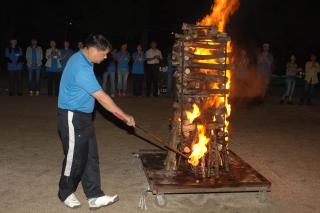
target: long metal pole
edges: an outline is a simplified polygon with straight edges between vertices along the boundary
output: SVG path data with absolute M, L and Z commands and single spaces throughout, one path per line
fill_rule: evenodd
M 149 141 L 153 144 L 161 147 L 168 150 L 169 151 L 175 152 L 177 154 L 187 159 L 189 158 L 189 157 L 178 150 L 170 146 L 169 146 L 162 140 L 158 137 L 151 133 L 147 130 L 146 130 L 140 126 L 136 124 L 135 127 L 135 128 L 140 130 L 158 142 L 156 143 L 152 141 Z
M 138 129 L 140 130 L 157 141 L 158 142 L 150 141 L 149 142 L 155 145 L 163 148 L 169 151 L 175 152 L 177 154 L 187 159 L 189 159 L 190 158 L 178 150 L 170 146 L 169 146 L 162 140 L 158 137 L 153 134 L 139 125 L 137 123 L 134 127 L 136 128 L 134 129 Z M 115 116 L 124 122 L 127 123 L 127 121 L 122 116 L 117 113 L 114 113 Z

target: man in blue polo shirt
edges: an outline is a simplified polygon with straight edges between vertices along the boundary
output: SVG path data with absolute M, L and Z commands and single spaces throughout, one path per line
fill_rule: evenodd
M 128 115 L 122 111 L 102 89 L 97 81 L 93 71 L 93 63 L 99 64 L 106 58 L 111 46 L 104 36 L 99 35 L 90 35 L 85 44 L 85 48 L 81 50 L 72 56 L 67 63 L 62 76 L 59 93 L 58 104 L 58 124 L 59 134 L 63 145 L 63 149 L 65 156 L 59 186 L 58 196 L 65 205 L 71 208 L 79 207 L 80 203 L 74 194 L 80 181 L 81 181 L 83 188 L 91 209 L 98 208 L 109 205 L 115 202 L 119 199 L 117 195 L 111 196 L 104 195 L 101 186 L 97 144 L 92 119 L 92 114 L 94 107 L 95 99 L 107 110 L 126 122 L 128 126 L 134 126 L 135 122 L 132 116 Z

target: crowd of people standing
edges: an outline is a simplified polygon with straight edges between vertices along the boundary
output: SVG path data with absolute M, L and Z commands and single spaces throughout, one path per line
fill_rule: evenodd
M 132 79 L 132 95 L 136 96 L 140 96 L 144 95 L 157 97 L 162 94 L 172 97 L 173 79 L 174 70 L 170 52 L 165 58 L 157 47 L 157 43 L 154 41 L 150 43 L 149 47 L 145 52 L 142 45 L 138 44 L 132 53 L 129 52 L 127 43 L 122 43 L 119 49 L 113 48 L 104 62 L 94 67 L 96 75 L 104 90 L 109 93 L 112 98 L 116 96 L 121 97 L 128 95 L 128 76 L 130 75 Z M 27 47 L 25 52 L 19 46 L 17 40 L 12 38 L 9 47 L 5 49 L 5 55 L 9 79 L 9 96 L 17 95 L 20 96 L 23 94 L 22 79 L 22 70 L 25 68 L 28 72 L 28 88 L 30 96 L 39 96 L 40 92 L 40 88 L 41 70 L 45 70 L 47 81 L 47 92 L 48 96 L 58 95 L 61 75 L 69 59 L 76 51 L 70 48 L 70 41 L 64 41 L 62 49 L 58 49 L 55 40 L 50 40 L 49 47 L 44 53 L 36 38 L 32 39 L 30 46 Z M 235 62 L 234 76 L 235 78 L 234 96 L 237 98 L 249 97 L 259 103 L 263 103 L 266 95 L 274 68 L 274 58 L 270 50 L 270 45 L 266 43 L 262 45 L 262 50 L 257 53 L 254 68 L 250 68 L 250 60 L 245 50 L 241 50 L 237 55 Z M 285 84 L 285 91 L 280 100 L 280 104 L 288 103 L 293 105 L 293 100 L 297 76 L 304 78 L 304 89 L 300 98 L 299 104 L 310 104 L 314 93 L 315 85 L 319 83 L 320 66 L 314 53 L 310 55 L 310 60 L 306 62 L 304 69 L 300 68 L 296 62 L 296 55 L 292 53 L 286 65 Z M 82 50 L 84 44 L 80 41 L 78 44 L 78 51 Z
M 173 67 L 171 63 L 171 56 L 164 58 L 161 51 L 157 47 L 157 42 L 152 41 L 148 50 L 144 51 L 142 45 L 138 44 L 135 51 L 132 53 L 129 52 L 127 43 L 121 44 L 120 49 L 113 48 L 108 55 L 107 59 L 103 63 L 94 66 L 96 76 L 101 84 L 103 89 L 113 97 L 117 96 L 122 97 L 128 95 L 128 79 L 129 73 L 132 77 L 132 95 L 136 96 L 140 96 L 144 95 L 157 97 L 162 94 L 172 96 L 172 83 Z M 68 59 L 76 52 L 70 48 L 70 41 L 64 41 L 62 49 L 58 49 L 56 41 L 51 40 L 49 44 L 49 48 L 43 51 L 42 47 L 38 45 L 37 39 L 32 39 L 30 46 L 28 46 L 25 52 L 19 47 L 17 39 L 10 39 L 9 47 L 5 49 L 5 56 L 9 78 L 9 95 L 12 96 L 16 95 L 20 96 L 23 94 L 22 81 L 23 70 L 26 69 L 28 72 L 28 88 L 30 96 L 40 96 L 40 83 L 42 70 L 45 70 L 45 74 L 47 79 L 47 92 L 48 96 L 58 96 L 61 75 L 67 64 Z M 82 42 L 78 42 L 78 51 L 82 50 L 83 46 Z
M 274 59 L 273 55 L 270 51 L 270 45 L 266 43 L 262 45 L 262 50 L 257 53 L 254 62 L 252 63 L 246 51 L 241 49 L 235 60 L 234 79 L 235 86 L 233 92 L 236 101 L 241 100 L 252 100 L 258 103 L 263 103 L 268 90 L 271 78 L 274 73 Z M 306 63 L 304 69 L 298 66 L 296 60 L 296 54 L 291 54 L 286 65 L 285 79 L 285 90 L 280 100 L 280 104 L 294 104 L 294 93 L 298 77 L 304 81 L 304 88 L 301 96 L 298 102 L 301 105 L 308 104 L 306 105 L 311 105 L 314 92 L 315 85 L 319 83 L 320 70 L 320 66 L 317 61 L 317 57 L 313 52 Z

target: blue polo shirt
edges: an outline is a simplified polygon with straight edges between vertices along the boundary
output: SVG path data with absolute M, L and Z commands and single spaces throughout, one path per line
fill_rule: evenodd
M 94 96 L 90 95 L 102 89 L 98 82 L 94 74 L 93 69 L 93 64 L 85 56 L 81 50 L 74 54 L 68 61 L 62 75 L 60 86 L 58 101 L 58 107 L 62 109 L 74 110 L 87 113 L 91 113 L 94 108 Z
M 144 74 L 144 53 L 139 53 L 141 54 L 140 56 L 138 52 L 134 52 L 132 56 L 134 63 L 133 61 L 132 72 L 134 74 Z M 140 58 L 141 60 L 138 59 Z
M 121 51 L 118 51 L 115 56 L 117 58 L 118 62 L 118 69 L 129 69 L 129 64 L 130 56 L 129 52 L 125 52 L 125 53 Z
M 19 58 L 22 57 L 22 52 L 21 48 L 12 49 L 11 52 L 9 48 L 6 48 L 5 51 L 5 56 L 11 60 L 11 62 L 9 62 L 7 67 L 8 71 L 20 71 L 22 68 L 22 63 L 19 63 Z

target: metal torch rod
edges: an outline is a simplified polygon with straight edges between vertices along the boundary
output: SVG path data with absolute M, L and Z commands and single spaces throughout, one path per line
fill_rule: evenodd
M 187 159 L 189 159 L 190 158 L 178 150 L 174 148 L 169 146 L 162 140 L 147 130 L 143 128 L 139 125 L 136 124 L 135 127 L 135 129 L 139 129 L 140 130 L 158 142 L 150 141 L 149 142 L 153 144 L 169 151 L 171 151 Z M 117 113 L 114 113 L 114 115 L 124 122 L 127 123 L 127 121 L 122 116 Z
M 155 145 L 159 146 L 169 151 L 175 152 L 177 154 L 187 159 L 189 158 L 189 157 L 178 150 L 174 148 L 169 146 L 162 140 L 147 130 L 143 128 L 139 125 L 137 125 L 136 123 L 135 128 L 140 130 L 158 142 L 150 141 L 150 142 Z

